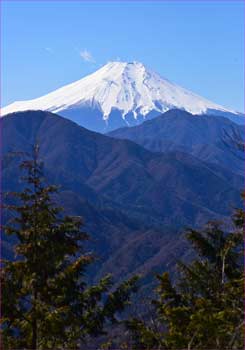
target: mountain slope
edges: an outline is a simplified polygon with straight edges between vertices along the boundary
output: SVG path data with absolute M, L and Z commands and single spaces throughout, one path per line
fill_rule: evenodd
M 28 101 L 17 101 L 2 109 L 2 115 L 18 111 L 31 110 L 47 110 L 65 116 L 81 125 L 94 130 L 100 131 L 111 130 L 121 126 L 130 125 L 134 125 L 141 122 L 146 118 L 150 118 L 170 109 L 177 108 L 185 110 L 195 114 L 207 113 L 210 111 L 216 111 L 222 114 L 226 113 L 231 115 L 239 120 L 238 114 L 203 98 L 161 77 L 138 62 L 127 63 L 125 62 L 110 62 L 95 72 L 73 83 L 52 92 L 44 96 Z
M 236 124 L 226 118 L 221 117 L 204 115 L 200 116 L 194 116 L 187 112 L 179 110 L 171 110 L 161 115 L 136 127 L 128 127 L 116 130 L 108 134 L 113 137 L 131 140 L 141 145 L 147 149 L 156 152 L 181 151 L 192 155 L 202 160 L 227 169 L 235 173 L 244 175 L 244 152 L 243 145 L 245 141 L 244 127 Z
M 103 272 L 114 271 L 117 265 L 117 277 L 121 278 L 142 268 L 146 274 L 152 269 L 162 269 L 175 257 L 186 253 L 178 233 L 185 226 L 194 226 L 202 224 L 207 220 L 217 218 L 226 220 L 234 206 L 238 206 L 240 202 L 240 190 L 243 185 L 243 178 L 231 172 L 226 171 L 182 152 L 153 153 L 130 141 L 116 139 L 89 131 L 64 118 L 45 112 L 30 111 L 15 113 L 3 118 L 3 191 L 19 190 L 21 186 L 18 167 L 19 157 L 10 154 L 14 151 L 29 152 L 33 143 L 38 142 L 40 146 L 40 157 L 44 162 L 46 175 L 49 182 L 60 185 L 59 203 L 70 213 L 84 216 L 88 231 L 92 234 L 91 248 L 102 258 L 96 268 L 95 276 Z M 122 254 L 128 250 L 129 254 L 122 265 Z M 166 245 L 167 249 L 164 256 L 161 252 Z

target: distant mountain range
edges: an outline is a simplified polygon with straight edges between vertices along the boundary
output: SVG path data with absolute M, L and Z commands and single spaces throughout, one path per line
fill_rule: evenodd
M 226 118 L 221 118 L 217 116 L 203 115 L 198 115 L 194 116 L 187 112 L 173 109 L 153 119 L 145 122 L 138 126 L 121 128 L 111 132 L 107 135 L 114 137 L 133 141 L 147 149 L 154 152 L 169 152 L 173 151 L 184 152 L 192 155 L 203 161 L 216 165 L 234 173 L 244 175 L 244 163 L 245 159 L 244 150 L 245 137 L 244 132 L 244 126 L 236 124 Z
M 244 116 L 240 113 L 223 107 L 191 92 L 173 83 L 147 68 L 142 63 L 136 62 L 110 62 L 95 72 L 71 84 L 67 85 L 44 96 L 28 101 L 17 101 L 3 108 L 1 112 L 2 115 L 18 111 L 33 110 L 43 110 L 53 112 L 68 118 L 91 130 L 102 132 L 106 132 L 120 127 L 137 125 L 141 123 L 146 119 L 150 119 L 171 109 L 179 109 L 184 110 L 193 114 L 212 114 L 225 116 L 238 123 L 244 123 Z
M 69 120 L 48 112 L 39 111 L 19 112 L 8 115 L 2 119 L 3 133 L 3 170 L 2 175 L 4 191 L 21 189 L 20 174 L 18 166 L 21 157 L 12 153 L 30 151 L 31 146 L 38 142 L 40 146 L 40 157 L 44 162 L 46 175 L 49 182 L 60 186 L 61 192 L 58 200 L 67 212 L 84 217 L 88 231 L 93 236 L 89 246 L 101 257 L 93 275 L 98 276 L 106 272 L 112 272 L 119 278 L 124 278 L 134 273 L 140 272 L 147 276 L 152 271 L 160 271 L 171 268 L 176 260 L 189 254 L 180 234 L 186 226 L 199 226 L 211 219 L 227 220 L 234 207 L 241 205 L 240 193 L 245 184 L 242 169 L 244 162 L 241 148 L 244 137 L 241 127 L 227 119 L 222 117 L 206 116 L 198 117 L 180 110 L 172 110 L 135 128 L 129 128 L 118 130 L 108 136 L 90 131 Z M 4 244 L 6 255 L 9 241 L 5 237 Z

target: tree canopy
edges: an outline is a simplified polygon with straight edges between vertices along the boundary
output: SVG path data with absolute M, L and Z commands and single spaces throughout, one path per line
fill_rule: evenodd
M 221 225 L 215 222 L 211 222 L 202 230 L 188 229 L 187 238 L 196 252 L 196 257 L 190 264 L 178 263 L 179 277 L 173 285 L 168 272 L 157 276 L 159 284 L 156 292 L 158 298 L 152 301 L 155 313 L 151 318 L 152 322 L 145 322 L 138 318 L 133 318 L 127 322 L 127 326 L 131 333 L 133 349 L 203 349 L 244 349 L 244 280 L 243 245 L 244 210 L 237 209 L 233 218 L 234 228 L 233 232 L 226 232 Z
M 16 235 L 18 242 L 14 248 L 16 257 L 13 261 L 8 260 L 2 261 L 1 277 L 2 295 L 2 313 L 1 326 L 4 349 L 78 349 L 91 336 L 96 336 L 105 333 L 105 327 L 112 323 L 118 322 L 117 314 L 123 311 L 125 307 L 129 302 L 130 294 L 136 290 L 136 276 L 114 288 L 110 274 L 101 279 L 98 284 L 90 286 L 86 283 L 86 269 L 94 260 L 93 256 L 84 252 L 83 245 L 88 236 L 82 229 L 83 223 L 81 218 L 64 215 L 63 210 L 55 204 L 54 195 L 58 194 L 58 188 L 46 184 L 43 174 L 43 164 L 39 161 L 38 147 L 34 147 L 33 153 L 30 158 L 21 162 L 21 168 L 25 173 L 24 182 L 26 187 L 20 192 L 12 193 L 13 203 L 6 205 L 7 210 L 13 212 L 13 217 L 3 228 L 6 235 Z

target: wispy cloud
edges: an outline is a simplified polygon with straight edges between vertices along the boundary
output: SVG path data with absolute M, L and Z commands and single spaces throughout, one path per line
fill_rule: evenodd
M 95 60 L 91 53 L 86 49 L 84 49 L 80 51 L 80 57 L 86 62 L 88 62 L 95 63 Z
M 53 49 L 49 47 L 45 47 L 44 50 L 49 53 L 52 54 L 54 53 L 54 50 Z

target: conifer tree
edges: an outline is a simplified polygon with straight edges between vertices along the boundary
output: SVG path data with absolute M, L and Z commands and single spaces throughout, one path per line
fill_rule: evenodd
M 187 237 L 196 252 L 196 257 L 190 264 L 178 263 L 180 276 L 174 285 L 171 281 L 168 272 L 158 276 L 159 285 L 157 289 L 158 299 L 152 301 L 156 313 L 152 315 L 153 323 L 148 323 L 136 318 L 126 322 L 131 333 L 134 349 L 189 349 L 218 349 L 222 350 L 229 349 L 244 349 L 244 310 L 243 306 L 244 294 L 243 236 L 244 218 L 244 211 L 240 209 L 235 212 L 234 219 L 235 229 L 231 232 L 226 233 L 218 223 L 210 223 L 201 231 L 191 229 L 187 231 Z
M 87 266 L 93 262 L 93 256 L 84 253 L 82 245 L 88 237 L 86 233 L 81 230 L 82 222 L 79 217 L 63 216 L 62 209 L 55 206 L 54 197 L 57 192 L 57 187 L 46 185 L 43 175 L 43 168 L 38 158 L 38 147 L 35 147 L 31 158 L 22 162 L 21 167 L 26 173 L 24 180 L 27 185 L 21 193 L 14 193 L 15 201 L 13 205 L 8 205 L 7 209 L 15 212 L 13 219 L 3 229 L 7 235 L 16 235 L 18 242 L 15 247 L 16 260 L 12 261 L 3 261 L 1 273 L 2 305 L 1 331 L 4 349 L 79 349 L 82 343 L 86 342 L 89 336 L 96 336 L 104 332 L 104 327 L 112 322 L 117 322 L 117 312 L 121 312 L 129 301 L 130 295 L 135 289 L 137 277 L 125 282 L 111 292 L 112 284 L 111 276 L 106 276 L 95 286 L 88 286 L 85 281 L 85 271 Z

